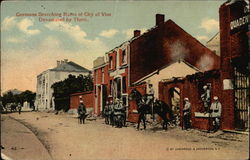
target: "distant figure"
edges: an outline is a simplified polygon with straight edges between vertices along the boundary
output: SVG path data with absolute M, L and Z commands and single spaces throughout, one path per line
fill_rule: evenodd
M 17 106 L 19 114 L 21 114 L 21 111 L 22 107 L 20 103 L 18 103 L 18 106 Z
M 106 101 L 106 104 L 104 110 L 105 124 L 109 124 L 110 123 L 109 120 L 109 101 Z
M 78 108 L 78 114 L 79 122 L 80 124 L 84 124 L 86 116 L 86 108 L 82 101 L 80 101 L 80 104 Z
M 212 102 L 210 109 L 211 115 L 213 118 L 213 124 L 214 128 L 213 128 L 215 132 L 219 130 L 220 126 L 220 122 L 222 107 L 221 103 L 219 101 L 217 96 L 214 96 L 213 98 L 214 102 Z
M 114 124 L 114 105 L 112 100 L 111 99 L 109 106 L 109 121 L 110 123 L 108 124 L 112 125 L 113 128 Z
M 201 98 L 203 102 L 206 114 L 208 112 L 209 112 L 210 97 L 210 90 L 207 85 L 205 85 L 203 86 L 204 92 L 201 96 Z
M 191 116 L 191 105 L 188 98 L 184 98 L 184 102 L 183 115 L 183 128 L 186 129 L 190 128 L 191 126 L 190 122 Z

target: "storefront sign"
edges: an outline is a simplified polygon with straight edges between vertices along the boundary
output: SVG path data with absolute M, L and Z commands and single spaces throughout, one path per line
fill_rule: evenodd
M 230 22 L 230 26 L 231 30 L 236 29 L 234 28 L 238 28 L 249 23 L 250 19 L 250 15 L 245 15 L 247 16 L 242 17 Z
M 250 13 L 249 5 L 245 5 L 243 8 L 242 4 L 236 3 L 238 4 L 234 4 L 238 6 L 232 10 L 236 10 L 236 9 L 240 12 L 235 12 L 233 13 L 238 13 L 236 17 L 232 20 L 231 19 L 230 26 L 231 34 L 233 34 L 243 30 L 247 30 L 248 29 L 248 25 L 250 21 L 250 17 L 249 13 Z

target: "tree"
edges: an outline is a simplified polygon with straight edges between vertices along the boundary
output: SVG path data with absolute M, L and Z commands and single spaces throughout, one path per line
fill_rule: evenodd
M 34 101 L 35 99 L 36 93 L 35 93 L 31 91 L 27 90 L 23 92 L 22 92 L 19 94 L 14 94 L 10 91 L 5 94 L 3 94 L 3 96 L 1 98 L 2 103 L 4 106 L 8 103 L 17 103 L 15 104 L 19 103 L 23 104 L 25 101 L 29 102 L 32 107 L 34 105 Z
M 72 94 L 78 92 L 92 91 L 93 89 L 93 79 L 91 75 L 90 74 L 86 76 L 80 75 L 76 77 L 76 76 L 70 74 L 67 79 L 63 80 L 65 81 L 60 81 L 53 84 L 51 87 L 54 90 L 53 95 L 55 99 L 55 109 L 58 110 L 64 109 L 62 110 L 67 111 L 69 108 L 70 94 Z
M 25 91 L 20 94 L 19 93 L 19 98 L 22 105 L 26 100 L 30 105 L 30 106 L 34 106 L 35 96 L 36 98 L 36 93 L 32 93 L 34 92 L 27 90 Z

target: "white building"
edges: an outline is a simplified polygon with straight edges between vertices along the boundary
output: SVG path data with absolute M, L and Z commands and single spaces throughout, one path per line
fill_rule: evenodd
M 55 68 L 46 70 L 37 76 L 37 80 L 36 95 L 35 105 L 37 110 L 53 110 L 55 109 L 53 93 L 53 89 L 50 87 L 56 82 L 61 81 L 67 79 L 69 74 L 77 76 L 81 74 L 82 75 L 88 75 L 91 71 L 71 61 L 68 62 L 67 58 L 63 61 L 57 61 L 57 65 Z

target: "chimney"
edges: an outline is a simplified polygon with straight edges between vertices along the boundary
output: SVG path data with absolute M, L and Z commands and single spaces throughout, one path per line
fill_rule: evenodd
M 139 30 L 134 30 L 134 37 L 137 37 L 141 35 L 141 31 Z
M 60 61 L 58 59 L 57 61 L 57 66 L 61 65 L 60 64 Z
M 160 26 L 159 25 L 164 23 L 164 15 L 162 14 L 156 14 L 156 26 Z
M 65 61 L 61 60 L 61 64 L 64 64 L 64 62 Z

